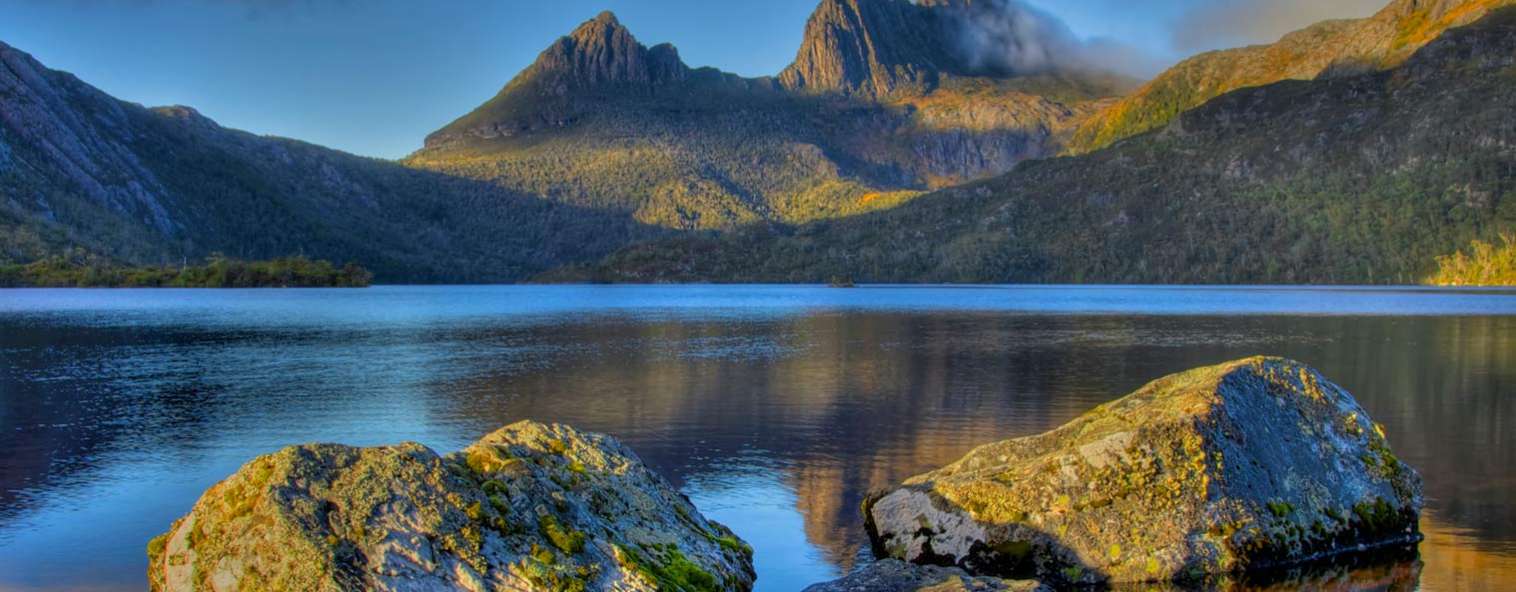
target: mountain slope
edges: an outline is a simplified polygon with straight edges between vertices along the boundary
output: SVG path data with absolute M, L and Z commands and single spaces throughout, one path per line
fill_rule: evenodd
M 1180 113 L 1233 90 L 1293 79 L 1307 80 L 1323 76 L 1346 75 L 1393 67 L 1448 29 L 1473 22 L 1497 7 L 1513 4 L 1513 0 L 1396 0 L 1375 15 L 1366 19 L 1327 21 L 1290 34 L 1274 44 L 1210 52 L 1190 58 L 1172 68 L 1127 97 L 1083 122 L 1068 147 L 1072 153 L 1088 152 L 1166 124 Z
M 586 211 L 508 192 L 487 184 L 413 170 L 388 162 L 363 158 L 299 142 L 227 130 L 186 107 L 148 109 L 113 98 L 66 73 L 49 70 L 25 53 L 0 43 L 0 261 L 26 261 L 75 248 L 131 263 L 179 262 L 219 251 L 241 258 L 270 258 L 296 254 L 365 264 L 385 281 L 510 281 L 565 262 L 601 255 L 631 239 L 653 235 L 624 217 Z
M 1416 282 L 1433 269 L 1437 258 L 1516 226 L 1516 9 L 1507 7 L 1465 28 L 1453 29 L 1393 70 L 1307 81 L 1289 81 L 1233 92 L 1176 118 L 1168 126 L 1088 155 L 1025 163 L 1002 177 L 924 196 L 891 211 L 795 227 L 757 228 L 725 236 L 695 236 L 630 247 L 592 268 L 561 271 L 548 277 L 630 281 L 823 281 L 836 275 L 867 282 L 1010 282 L 1353 283 Z
M 625 213 L 644 223 L 683 229 L 724 228 L 761 221 L 799 222 L 865 212 L 897 204 L 919 191 L 997 174 L 1021 161 L 1055 152 L 1062 135 L 1127 85 L 1115 75 L 1052 68 L 1032 72 L 963 74 L 967 69 L 920 65 L 932 72 L 931 85 L 914 92 L 891 92 L 888 99 L 795 82 L 800 62 L 779 78 L 746 79 L 711 69 L 686 67 L 672 46 L 643 47 L 610 13 L 603 13 L 556 42 L 489 102 L 428 137 L 426 147 L 405 161 L 411 166 L 489 181 L 510 190 L 541 195 L 564 203 Z M 890 21 L 895 34 L 915 26 L 940 27 L 933 13 L 902 0 L 824 0 L 807 31 L 828 31 L 833 8 L 844 5 L 876 11 L 903 9 L 917 20 Z M 887 34 L 890 46 L 946 55 L 941 36 L 904 41 Z M 808 38 L 807 48 L 826 44 Z

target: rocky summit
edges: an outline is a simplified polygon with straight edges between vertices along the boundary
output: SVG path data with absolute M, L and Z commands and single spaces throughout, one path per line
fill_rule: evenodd
M 190 512 L 149 544 L 149 576 L 152 590 L 545 590 L 694 591 L 750 589 L 755 579 L 751 549 L 722 525 L 705 519 L 688 501 L 615 439 L 563 426 L 521 422 L 487 436 L 463 451 L 443 457 L 418 444 L 365 448 L 330 445 L 295 446 L 249 462 L 234 475 L 208 490 Z
M 1419 540 L 1418 519 L 1422 501 L 1420 476 L 1392 454 L 1384 433 L 1344 389 L 1303 364 L 1278 358 L 1253 358 L 1168 376 L 1045 434 L 985 445 L 945 468 L 910 479 L 900 488 L 870 497 L 864 512 L 876 553 L 917 563 L 958 566 L 975 575 L 1032 576 L 1062 584 L 1191 580 L 1283 566 L 1373 547 L 1408 544 Z

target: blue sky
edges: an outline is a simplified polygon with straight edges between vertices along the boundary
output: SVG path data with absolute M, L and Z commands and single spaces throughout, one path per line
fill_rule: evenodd
M 424 136 L 488 99 L 553 40 L 602 10 L 613 10 L 643 43 L 673 42 L 691 66 L 712 66 L 749 76 L 778 73 L 795 55 L 806 19 L 819 0 L 423 0 L 0 0 L 0 40 L 31 53 L 51 68 L 68 71 L 122 99 L 150 105 L 191 105 L 224 125 L 260 133 L 296 138 L 365 155 L 397 159 L 420 147 Z M 1155 66 L 1170 64 L 1195 51 L 1272 40 L 1284 32 L 1326 17 L 1365 16 L 1386 0 L 1026 0 L 1065 21 L 1078 36 L 1120 42 Z

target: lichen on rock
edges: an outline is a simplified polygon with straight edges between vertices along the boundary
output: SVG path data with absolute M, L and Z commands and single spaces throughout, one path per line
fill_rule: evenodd
M 1415 542 L 1422 497 L 1420 475 L 1393 455 L 1383 432 L 1345 390 L 1300 363 L 1275 358 L 1255 358 L 1169 375 L 1046 434 L 985 445 L 945 468 L 910 479 L 900 488 L 871 496 L 863 509 L 876 554 L 920 563 L 957 566 L 979 575 L 1038 578 L 1057 583 L 1143 582 L 1185 580 L 1278 567 L 1374 547 Z
M 755 579 L 751 549 L 724 526 L 703 518 L 688 500 L 644 466 L 634 453 L 610 437 L 563 426 L 521 422 L 497 431 L 458 453 L 443 457 L 418 444 L 365 448 L 330 445 L 294 446 L 249 462 L 235 474 L 208 490 L 190 513 L 149 544 L 149 578 L 152 590 L 459 590 L 648 591 L 668 589 L 668 578 L 678 578 L 685 591 L 750 590 Z

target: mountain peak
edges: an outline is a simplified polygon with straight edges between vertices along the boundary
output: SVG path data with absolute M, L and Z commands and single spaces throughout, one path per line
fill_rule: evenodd
M 889 95 L 902 87 L 922 88 L 936 85 L 937 61 L 941 61 L 941 41 L 936 25 L 921 26 L 928 9 L 906 0 L 823 0 L 807 22 L 802 44 L 794 63 L 780 74 L 780 84 L 794 90 L 832 91 L 877 96 Z
M 685 80 L 689 69 L 682 62 L 673 46 L 665 44 L 650 49 L 640 43 L 612 12 L 606 11 L 580 25 L 570 34 L 558 40 L 538 57 L 537 62 L 523 74 L 522 78 L 541 79 L 548 83 L 542 90 L 550 94 L 561 95 L 573 90 L 608 85 L 625 85 L 644 86 Z
M 1016 0 L 822 0 L 808 21 L 796 61 L 780 75 L 780 83 L 790 89 L 880 97 L 918 93 L 935 89 L 943 75 L 974 77 L 1007 78 L 1054 72 L 1101 73 L 1100 64 L 1087 64 L 1080 41 L 1059 21 Z
M 498 138 L 544 127 L 559 127 L 574 119 L 577 108 L 569 105 L 574 99 L 612 94 L 616 96 L 648 96 L 689 80 L 693 71 L 682 62 L 677 50 L 669 43 L 649 48 L 640 43 L 611 11 L 603 11 L 554 42 L 540 54 L 534 63 L 519 74 L 493 98 L 475 110 L 429 136 L 426 141 L 428 148 L 448 144 L 463 138 Z

